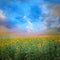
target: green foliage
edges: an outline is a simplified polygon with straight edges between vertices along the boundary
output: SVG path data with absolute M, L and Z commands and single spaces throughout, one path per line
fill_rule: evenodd
M 46 37 L 48 38 L 26 38 L 23 40 L 24 39 L 16 40 L 18 39 L 14 40 L 10 40 L 9 38 L 7 39 L 2 39 L 1 37 L 0 42 L 0 60 L 56 60 L 60 59 L 60 38 L 54 37 L 55 38 L 51 37 Z M 43 41 L 43 39 L 44 39 L 44 40 Z

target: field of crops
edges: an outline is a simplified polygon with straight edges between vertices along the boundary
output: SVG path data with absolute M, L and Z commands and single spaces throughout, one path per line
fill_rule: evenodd
M 0 38 L 0 60 L 60 60 L 60 36 L 41 36 L 43 37 L 38 37 L 24 38 Z

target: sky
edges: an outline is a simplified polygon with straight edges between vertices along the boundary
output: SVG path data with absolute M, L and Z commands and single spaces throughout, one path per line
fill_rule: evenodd
M 25 34 L 26 33 L 37 33 L 35 34 L 39 33 L 43 33 L 51 30 L 55 31 L 55 30 L 60 32 L 60 0 L 0 0 L 0 32 L 8 32 L 21 33 Z

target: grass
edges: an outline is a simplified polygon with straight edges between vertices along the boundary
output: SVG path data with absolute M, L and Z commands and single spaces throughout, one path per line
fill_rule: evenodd
M 0 38 L 0 60 L 60 60 L 60 36 L 40 36 L 42 37 L 38 37 L 24 38 Z

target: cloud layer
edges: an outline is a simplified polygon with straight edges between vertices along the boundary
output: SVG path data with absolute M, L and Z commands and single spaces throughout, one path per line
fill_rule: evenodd
M 60 1 L 58 0 L 40 0 L 42 1 L 38 0 L 12 0 L 6 1 L 8 0 L 3 0 L 1 1 L 0 2 L 0 28 L 1 30 L 0 31 L 4 31 L 4 29 L 9 32 L 15 32 L 20 33 L 18 32 L 22 33 L 20 32 L 25 33 L 35 33 L 36 32 L 43 33 L 47 31 L 52 30 L 52 31 L 55 30 L 57 31 L 55 32 L 59 31 L 60 33 L 60 3 L 59 5 Z

